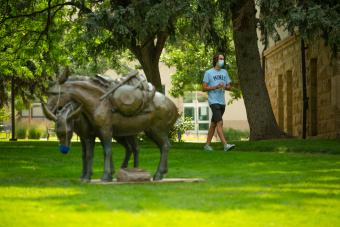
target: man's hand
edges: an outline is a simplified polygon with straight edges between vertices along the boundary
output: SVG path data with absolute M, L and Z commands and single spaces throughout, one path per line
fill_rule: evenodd
M 207 83 L 203 83 L 203 91 L 207 91 L 221 89 L 225 89 L 224 83 L 222 82 L 217 85 L 215 86 L 208 86 L 208 85 Z
M 225 86 L 225 90 L 226 90 L 230 91 L 232 88 L 231 83 L 230 83 Z
M 207 83 L 203 83 L 203 91 L 209 91 L 218 89 L 220 85 L 212 86 L 208 86 L 208 84 Z
M 218 84 L 216 89 L 219 89 L 224 88 L 224 83 L 222 82 Z

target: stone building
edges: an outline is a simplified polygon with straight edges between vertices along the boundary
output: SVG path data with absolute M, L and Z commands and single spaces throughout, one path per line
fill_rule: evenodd
M 306 44 L 306 61 L 307 93 L 308 100 L 307 119 L 307 136 L 311 137 L 340 138 L 340 52 L 335 55 L 328 46 L 327 47 L 322 39 L 315 42 Z M 300 39 L 298 36 L 287 36 L 284 39 L 272 45 L 262 53 L 263 61 L 265 65 L 265 79 L 274 113 L 279 126 L 286 132 L 291 135 L 299 137 L 302 136 L 302 118 L 303 106 L 302 83 L 301 62 Z

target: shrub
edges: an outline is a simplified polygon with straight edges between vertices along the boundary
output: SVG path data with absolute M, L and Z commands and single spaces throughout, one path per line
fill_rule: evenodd
M 21 126 L 17 128 L 16 131 L 16 137 L 19 139 L 25 139 L 27 135 L 27 128 L 22 126 Z
M 41 130 L 41 134 L 40 138 L 47 138 L 48 136 L 47 130 L 43 130 L 42 132 Z
M 229 140 L 236 141 L 241 141 L 239 140 L 249 139 L 249 131 L 245 130 L 240 130 L 229 128 L 223 130 L 225 138 L 227 138 L 228 142 Z
M 169 133 L 169 139 L 174 142 L 175 141 L 182 142 L 181 136 L 188 130 L 190 130 L 194 128 L 194 124 L 191 117 L 185 117 L 184 119 L 180 116 L 177 120 L 175 124 L 171 129 Z
M 41 135 L 42 134 L 40 129 L 35 127 L 33 127 L 29 129 L 28 132 L 28 138 L 31 139 L 40 139 Z

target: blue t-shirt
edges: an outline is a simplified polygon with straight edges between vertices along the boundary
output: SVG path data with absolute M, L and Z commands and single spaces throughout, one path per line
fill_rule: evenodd
M 226 70 L 222 69 L 218 70 L 214 68 L 211 68 L 205 72 L 203 82 L 208 84 L 208 86 L 215 86 L 222 82 L 225 86 L 231 82 L 230 78 Z M 221 88 L 223 89 L 219 89 L 213 90 L 208 91 L 208 99 L 209 105 L 214 104 L 218 104 L 225 105 L 225 98 L 224 93 L 225 95 L 225 89 Z

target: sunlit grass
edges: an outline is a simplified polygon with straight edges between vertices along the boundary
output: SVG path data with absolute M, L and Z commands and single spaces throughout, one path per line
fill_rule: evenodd
M 69 155 L 63 155 L 57 152 L 57 142 L 0 142 L 0 226 L 89 226 L 100 225 L 129 226 L 340 226 L 340 155 L 336 155 L 340 142 L 334 141 L 304 141 L 294 140 L 290 141 L 261 142 L 257 143 L 239 142 L 234 152 L 223 153 L 219 144 L 214 144 L 215 152 L 202 152 L 202 144 L 175 144 L 169 155 L 169 172 L 167 177 L 196 177 L 205 178 L 205 182 L 197 183 L 114 185 L 98 185 L 81 183 L 78 179 L 81 169 L 80 145 L 75 143 Z M 154 173 L 159 159 L 159 152 L 154 145 L 146 143 L 141 145 L 140 166 Z M 95 153 L 94 178 L 100 178 L 103 170 L 103 158 L 101 147 L 97 144 Z M 118 145 L 114 145 L 114 160 L 117 170 L 123 158 L 123 149 Z M 284 153 L 278 147 L 286 147 Z

